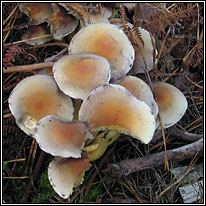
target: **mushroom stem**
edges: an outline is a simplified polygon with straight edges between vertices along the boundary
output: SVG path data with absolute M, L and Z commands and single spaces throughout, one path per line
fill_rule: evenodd
M 13 66 L 6 67 L 8 68 L 3 68 L 3 73 L 19 72 L 30 72 L 34 70 L 37 70 L 50 67 L 53 67 L 54 63 L 52 62 L 45 62 L 41 63 L 27 65 Z
M 102 156 L 106 150 L 108 146 L 112 144 L 113 142 L 117 140 L 121 133 L 117 131 L 113 130 L 106 132 L 104 132 L 100 133 L 95 139 L 95 141 L 90 145 L 84 148 L 83 150 L 87 152 L 88 157 L 90 161 L 92 161 L 96 160 Z M 105 135 L 106 133 L 106 137 Z
M 73 120 L 78 120 L 79 111 L 82 103 L 82 100 L 80 99 L 73 99 L 74 109 L 74 115 Z

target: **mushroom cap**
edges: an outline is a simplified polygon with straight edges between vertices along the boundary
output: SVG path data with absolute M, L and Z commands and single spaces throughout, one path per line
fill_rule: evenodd
M 177 88 L 170 84 L 163 82 L 155 82 L 157 83 L 153 83 L 153 89 L 156 96 L 159 109 L 159 111 L 163 127 L 166 128 L 170 127 L 177 123 L 183 116 L 185 113 L 187 109 L 188 105 L 187 101 L 183 93 Z
M 89 23 L 109 23 L 109 22 L 108 18 L 112 15 L 112 11 L 105 7 L 99 7 L 101 8 L 96 8 L 92 9 L 91 13 L 89 15 Z
M 28 28 L 21 38 L 23 40 L 31 39 L 31 40 L 24 42 L 30 45 L 36 46 L 34 45 L 40 45 L 45 43 L 53 39 L 53 38 L 47 26 L 43 24 L 41 25 L 33 25 L 28 27 Z M 38 39 L 33 39 L 32 41 L 32 38 L 36 38 Z
M 152 92 L 148 84 L 141 79 L 137 77 L 133 76 L 127 76 L 113 83 L 116 84 L 117 84 L 122 86 L 129 90 L 132 94 L 140 100 L 145 102 L 151 109 L 154 114 L 155 119 L 156 118 L 158 113 L 158 106 L 155 100 Z
M 50 17 L 52 14 L 52 12 L 51 3 L 21 3 L 19 6 L 20 11 L 24 13 L 31 18 L 33 19 L 32 24 L 40 24 L 47 21 Z M 31 19 L 30 20 L 31 22 Z
M 60 89 L 66 94 L 74 98 L 79 99 L 84 99 L 91 91 L 97 87 L 102 85 L 108 83 L 110 79 L 110 65 L 108 61 L 104 58 L 100 56 L 91 54 L 75 54 L 73 55 L 66 55 L 61 58 L 55 63 L 53 67 L 54 77 Z
M 153 114 L 151 110 L 147 104 L 139 100 L 134 96 L 125 88 L 119 85 L 113 84 L 108 84 L 99 87 L 93 90 L 83 102 L 81 107 L 79 111 L 79 120 L 85 121 L 89 124 L 92 131 L 97 131 L 110 129 L 112 130 L 116 130 L 122 133 L 130 135 L 146 144 L 149 143 L 153 136 L 155 129 L 155 119 Z
M 134 45 L 135 53 L 135 58 L 133 66 L 132 72 L 136 74 L 141 73 L 145 73 L 144 69 L 142 67 L 146 68 L 145 67 L 144 61 L 141 54 L 142 52 L 143 56 L 144 56 L 147 66 L 146 70 L 149 71 L 153 69 L 153 47 L 151 38 L 150 33 L 146 30 L 140 27 L 139 28 L 139 32 L 140 30 L 142 40 L 144 41 L 144 45 L 142 45 L 141 41 L 137 38 L 136 40 L 139 46 L 139 48 L 135 46 Z M 155 42 L 155 40 L 153 37 L 153 41 Z M 156 53 L 157 55 L 157 51 L 156 49 Z M 140 50 L 141 52 L 140 54 Z
M 52 3 L 53 13 L 51 17 L 49 18 L 48 23 L 50 24 L 51 28 L 53 34 L 55 39 L 60 40 L 62 40 L 63 37 L 73 32 L 76 28 L 79 22 L 79 20 L 72 15 L 66 13 L 68 12 L 62 7 L 56 3 Z
M 73 104 L 70 97 L 63 94 L 59 89 L 57 85 L 52 76 L 46 75 L 42 75 L 38 74 L 28 77 L 24 78 L 20 83 L 18 83 L 11 93 L 8 101 L 11 112 L 14 115 L 17 125 L 27 134 L 33 137 L 34 133 L 35 127 L 38 121 L 42 118 L 48 115 L 55 115 L 60 117 L 66 120 L 72 120 L 74 111 Z
M 41 149 L 48 153 L 49 153 L 54 156 L 58 156 L 67 158 L 68 157 L 78 158 L 81 157 L 81 149 L 83 148 L 84 144 L 87 139 L 92 139 L 93 137 L 85 123 L 81 121 L 66 121 L 56 116 L 50 115 L 48 115 L 40 120 L 36 126 L 35 131 L 34 137 L 37 141 Z
M 83 53 L 87 53 L 96 54 L 104 57 L 110 62 L 111 66 L 111 80 L 116 80 L 123 77 L 129 72 L 133 65 L 134 57 L 134 49 L 131 43 L 125 33 L 115 25 L 110 24 L 106 23 L 100 23 L 96 24 L 90 24 L 82 28 L 79 32 L 75 34 L 70 43 L 69 48 L 69 54 Z
M 50 162 L 48 169 L 48 176 L 50 183 L 51 184 L 53 188 L 60 197 L 67 199 L 72 194 L 73 190 L 73 188 L 77 185 L 75 185 L 84 174 L 85 171 L 89 168 L 90 164 L 89 159 L 85 159 L 81 158 L 78 159 L 70 158 L 65 159 L 56 157 L 55 159 Z

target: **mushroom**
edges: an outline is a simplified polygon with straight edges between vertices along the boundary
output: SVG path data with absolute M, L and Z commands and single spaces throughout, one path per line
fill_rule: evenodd
M 111 10 L 108 8 L 102 6 L 99 8 L 93 8 L 89 15 L 89 23 L 109 23 L 109 20 L 108 20 L 112 15 L 112 10 Z
M 119 85 L 113 84 L 106 84 L 95 89 L 84 99 L 81 107 L 79 111 L 79 120 L 85 121 L 89 124 L 92 131 L 111 130 L 116 130 L 122 133 L 130 135 L 146 144 L 150 142 L 153 136 L 155 129 L 155 119 L 153 114 L 151 110 L 147 104 L 139 100 L 134 96 L 125 88 Z
M 51 33 L 53 33 L 55 39 L 60 40 L 62 40 L 63 37 L 66 36 L 74 31 L 79 23 L 79 20 L 72 15 L 67 13 L 65 9 L 57 4 L 58 3 L 52 3 L 53 13 L 47 22 L 49 23 L 50 27 Z
M 49 30 L 47 26 L 43 24 L 39 25 L 37 25 L 29 26 L 28 28 L 21 38 L 23 40 L 28 40 L 24 42 L 26 43 L 34 46 L 36 45 L 40 45 L 45 43 L 53 39 L 52 35 L 49 31 Z M 29 40 L 30 39 L 32 40 Z
M 110 24 L 106 23 L 99 23 L 97 24 L 90 24 L 82 28 L 79 32 L 75 34 L 70 43 L 69 48 L 69 54 L 85 53 L 96 54 L 104 57 L 110 62 L 111 66 L 111 80 L 113 81 L 123 77 L 130 71 L 133 65 L 134 57 L 134 49 L 131 43 L 125 33 L 115 25 Z
M 135 38 L 136 42 L 138 45 L 138 47 L 134 45 L 133 44 L 135 51 L 135 58 L 132 70 L 132 73 L 136 74 L 141 73 L 145 73 L 145 71 L 149 71 L 153 69 L 153 64 L 154 60 L 153 55 L 153 47 L 151 38 L 150 33 L 146 30 L 140 27 L 139 28 L 139 32 L 140 30 L 141 37 L 144 43 L 144 46 L 142 43 L 138 38 Z M 145 65 L 144 60 L 145 58 L 146 65 Z M 155 43 L 155 39 L 153 38 L 154 43 Z M 155 50 L 155 51 L 157 55 L 157 50 Z M 145 66 L 146 66 L 147 66 L 146 69 Z M 145 69 L 146 70 L 142 69 L 145 68 Z M 144 57 L 144 59 L 142 58 Z M 143 57 L 142 56 L 143 54 Z
M 87 139 L 92 139 L 93 137 L 85 123 L 81 121 L 66 121 L 56 116 L 50 115 L 48 115 L 40 120 L 36 125 L 34 137 L 38 143 L 41 149 L 50 154 L 54 156 L 58 156 L 67 158 L 70 157 L 77 158 L 81 157 L 81 149 L 83 148 L 84 144 Z
M 140 100 L 145 102 L 151 109 L 154 114 L 155 119 L 156 118 L 158 113 L 158 106 L 155 100 L 154 99 L 153 94 L 148 84 L 141 79 L 137 77 L 133 76 L 127 76 L 113 83 L 116 84 L 117 84 L 122 86 L 129 90 L 132 94 Z
M 156 96 L 157 102 L 159 108 L 159 112 L 163 128 L 167 128 L 172 126 L 178 122 L 183 116 L 185 113 L 187 109 L 188 105 L 187 101 L 184 95 L 179 89 L 168 83 L 162 82 L 155 82 L 157 83 L 153 83 L 153 90 Z M 158 121 L 157 119 L 157 124 L 159 124 Z
M 141 73 L 145 73 L 145 69 L 147 71 L 149 71 L 153 69 L 153 64 L 154 60 L 153 52 L 154 48 L 153 47 L 151 38 L 150 33 L 146 30 L 140 27 L 138 27 L 139 32 L 138 33 L 137 31 L 135 35 L 134 25 L 128 22 L 127 21 L 126 25 L 130 30 L 133 35 L 132 36 L 132 40 L 133 40 L 132 44 L 134 48 L 135 52 L 135 59 L 134 61 L 132 70 L 128 73 L 136 74 Z M 117 18 L 115 18 L 110 20 L 110 23 L 116 25 L 121 29 L 125 28 L 122 25 L 122 20 Z M 137 37 L 137 33 L 140 35 L 142 40 L 141 40 Z M 155 44 L 155 40 L 153 36 L 153 41 Z M 156 54 L 157 56 L 157 50 L 155 50 Z M 147 68 L 144 67 L 147 66 Z M 145 59 L 145 63 L 144 61 Z M 145 64 L 146 62 L 146 66 Z
M 51 3 L 21 3 L 19 6 L 20 11 L 24 13 L 31 18 L 30 21 L 31 24 L 36 24 L 34 25 L 40 24 L 47 21 L 49 19 L 53 12 L 51 7 Z
M 52 76 L 46 75 L 42 75 L 38 74 L 28 77 L 24 78 L 13 90 L 10 95 L 8 101 L 11 112 L 15 118 L 17 124 L 27 135 L 33 136 L 35 127 L 38 121 L 42 118 L 48 115 L 55 115 L 60 117 L 66 120 L 72 120 L 74 111 L 73 104 L 70 97 L 63 94 L 59 89 L 57 85 Z
M 61 197 L 65 199 L 69 198 L 73 191 L 73 188 L 81 184 L 83 180 L 83 178 L 85 171 L 89 168 L 90 164 L 89 159 L 77 158 L 79 159 L 70 158 L 64 159 L 66 158 L 55 157 L 55 159 L 50 162 L 48 169 L 48 177 L 51 185 L 57 194 Z
M 76 99 L 83 99 L 94 89 L 99 86 L 109 83 L 110 77 L 110 65 L 108 61 L 104 58 L 100 56 L 91 54 L 75 54 L 73 55 L 66 55 L 61 58 L 54 64 L 53 69 L 54 77 L 60 89 L 66 94 Z
M 83 148 L 84 152 L 85 150 L 90 161 L 92 161 L 96 160 L 102 156 L 106 150 L 108 146 L 112 144 L 112 143 L 118 139 L 121 133 L 116 131 L 106 131 L 102 132 L 96 136 L 94 142 L 91 144 Z

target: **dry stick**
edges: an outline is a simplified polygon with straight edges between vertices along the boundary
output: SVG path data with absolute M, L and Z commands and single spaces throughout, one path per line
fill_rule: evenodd
M 118 163 L 118 165 L 110 164 L 106 170 L 105 168 L 105 172 L 109 172 L 109 173 L 119 177 L 126 175 L 128 175 L 132 173 L 146 169 L 157 167 L 164 165 L 164 160 L 165 152 L 160 152 L 143 157 L 132 159 L 124 160 Z M 169 150 L 167 150 L 168 160 L 169 161 L 174 160 L 178 161 L 182 161 L 190 158 L 194 156 L 195 154 L 203 151 L 203 138 L 201 138 L 201 139 L 193 143 L 177 148 Z M 114 165 L 119 170 L 115 169 Z
M 7 69 L 3 68 L 3 73 L 19 72 L 30 72 L 34 70 L 37 70 L 45 68 L 51 67 L 55 64 L 52 62 L 45 62 L 41 63 L 27 65 L 13 66 L 11 66 L 7 67 Z
M 166 139 L 164 129 L 162 123 L 161 117 L 159 111 L 158 113 L 158 118 L 161 128 L 162 135 L 163 139 L 164 146 L 165 156 L 165 170 L 166 168 L 169 172 L 169 165 L 167 152 L 166 145 Z
M 171 136 L 173 136 L 186 142 L 192 143 L 193 142 L 197 141 L 203 137 L 203 134 L 195 134 L 187 132 L 185 132 L 175 127 L 173 128 L 171 128 L 170 135 Z
M 38 146 L 38 144 L 36 140 L 34 143 L 34 148 L 33 149 L 31 161 L 30 166 L 32 169 L 33 165 L 35 158 Z
M 45 58 L 45 62 L 52 62 L 57 60 L 66 53 L 68 52 L 68 47 L 65 48 L 57 54 L 52 56 L 52 57 L 47 58 L 46 60 Z
M 16 11 L 19 5 L 17 4 L 16 6 L 9 15 L 3 22 L 3 26 L 6 24 L 11 17 Z
M 32 178 L 29 183 L 25 192 L 24 193 L 23 197 L 20 201 L 20 203 L 26 203 L 27 200 L 30 194 L 31 189 L 34 181 L 35 181 L 37 177 L 43 161 L 46 155 L 47 154 L 43 151 L 41 151 L 38 161 L 33 174 Z
M 27 173 L 29 166 L 29 165 L 33 151 L 35 142 L 36 142 L 36 139 L 33 139 L 32 144 L 30 149 L 28 158 L 26 163 L 25 172 L 26 173 Z

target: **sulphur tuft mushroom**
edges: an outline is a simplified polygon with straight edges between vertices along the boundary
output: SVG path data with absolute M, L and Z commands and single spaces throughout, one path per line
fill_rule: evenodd
M 28 77 L 24 78 L 12 91 L 8 99 L 9 105 L 11 112 L 15 118 L 17 124 L 27 135 L 34 136 L 35 127 L 38 121 L 42 118 L 48 115 L 55 115 L 60 117 L 66 120 L 72 120 L 74 111 L 73 104 L 70 97 L 62 93 L 59 89 L 57 85 L 52 76 L 47 75 L 43 75 L 37 74 L 39 75 L 35 75 Z
M 94 89 L 99 86 L 109 83 L 111 73 L 109 62 L 104 58 L 100 56 L 91 54 L 75 54 L 71 55 L 66 55 L 61 58 L 55 63 L 53 67 L 54 77 L 61 91 L 70 96 L 76 99 L 83 99 Z
M 41 149 L 50 154 L 54 156 L 58 156 L 67 158 L 70 157 L 77 158 L 81 157 L 81 149 L 83 148 L 84 144 L 87 139 L 92 139 L 93 137 L 92 133 L 89 130 L 85 122 L 79 121 L 66 121 L 56 116 L 50 115 L 48 115 L 40 120 L 36 126 L 35 130 L 35 134 L 34 137 L 38 143 Z
M 125 33 L 115 25 L 110 24 L 106 23 L 100 23 L 96 24 L 90 24 L 82 28 L 79 32 L 75 34 L 70 43 L 69 48 L 69 54 L 86 53 L 94 54 L 105 57 L 110 63 L 111 65 L 111 80 L 113 81 L 123 77 L 130 71 L 133 65 L 134 57 L 134 49 L 131 43 Z
M 52 35 L 49 30 L 47 26 L 43 24 L 39 25 L 33 25 L 28 27 L 28 28 L 21 38 L 23 40 L 25 40 L 25 43 L 35 46 L 36 45 L 40 45 L 45 43 L 53 39 Z
M 153 69 L 154 58 L 153 51 L 154 50 L 151 37 L 149 32 L 146 30 L 140 27 L 138 27 L 141 37 L 144 43 L 144 45 L 137 37 L 136 39 L 138 46 L 138 47 L 134 45 L 135 53 L 135 58 L 132 70 L 132 73 L 136 74 L 141 73 L 145 73 L 145 69 L 147 71 L 149 71 Z M 153 41 L 155 44 L 155 40 L 153 36 L 152 35 Z M 156 54 L 157 56 L 157 50 L 155 50 Z M 145 63 L 144 61 L 145 59 Z M 146 66 L 145 64 L 146 62 Z
M 187 101 L 184 95 L 179 89 L 168 83 L 162 82 L 155 82 L 157 83 L 153 83 L 153 89 L 156 96 L 157 101 L 159 109 L 159 112 L 163 128 L 167 128 L 172 126 L 178 122 L 183 116 L 185 113 L 187 109 L 188 105 Z M 158 120 L 157 118 L 157 125 L 159 125 Z
M 52 3 L 51 5 L 52 5 L 53 12 L 51 16 L 48 20 L 47 22 L 49 23 L 51 32 L 53 34 L 54 38 L 54 39 L 61 40 L 62 40 L 63 37 L 66 36 L 71 33 L 75 30 L 79 23 L 79 21 L 77 18 L 70 14 L 67 14 L 67 11 L 62 7 L 56 3 Z
M 69 158 L 64 159 L 66 158 L 55 157 L 55 159 L 50 162 L 48 169 L 48 177 L 51 185 L 57 194 L 61 197 L 65 199 L 69 198 L 73 191 L 73 188 L 81 184 L 83 180 L 83 178 L 85 171 L 89 168 L 90 164 L 89 159 L 77 158 L 79 159 Z
M 29 17 L 30 17 L 30 24 L 36 24 L 34 25 L 40 24 L 47 21 L 51 16 L 53 11 L 51 7 L 51 3 L 21 3 L 19 6 L 20 11 L 24 13 Z
M 114 83 L 122 86 L 129 90 L 132 94 L 140 100 L 145 102 L 151 109 L 154 114 L 155 118 L 157 117 L 158 111 L 158 106 L 154 98 L 153 94 L 148 84 L 141 79 L 137 77 L 133 76 L 127 76 L 115 82 Z
M 111 130 L 116 130 L 122 133 L 130 135 L 146 144 L 150 142 L 153 136 L 155 129 L 155 119 L 153 114 L 151 110 L 147 104 L 139 100 L 134 96 L 125 88 L 123 86 L 112 84 L 106 84 L 95 89 L 91 92 L 83 102 L 79 112 L 79 120 L 86 121 L 89 125 L 92 131 Z

